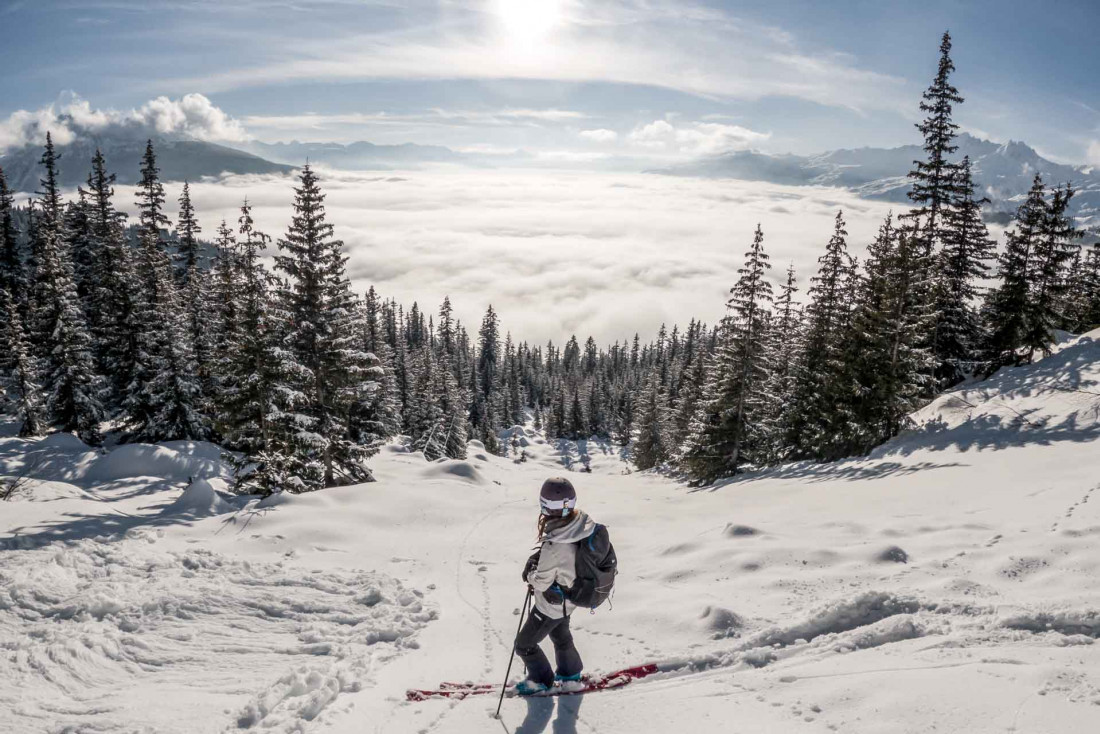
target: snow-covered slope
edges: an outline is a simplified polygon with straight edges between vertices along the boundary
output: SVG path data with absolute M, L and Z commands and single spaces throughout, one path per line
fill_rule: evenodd
M 434 462 L 390 445 L 372 464 L 379 482 L 259 503 L 216 496 L 221 468 L 208 445 L 128 446 L 102 456 L 69 439 L 0 439 L 0 475 L 34 465 L 32 495 L 1 505 L 5 550 L 0 557 L 0 718 L 6 731 L 215 731 L 231 730 L 355 732 L 728 732 L 1096 732 L 1100 724 L 1100 504 L 1100 332 L 1069 342 L 1054 356 L 942 397 L 917 415 L 922 427 L 878 449 L 872 457 L 826 465 L 797 464 L 696 490 L 655 474 L 629 473 L 618 448 L 595 442 L 550 444 L 530 429 L 516 429 L 528 461 L 491 456 L 474 443 L 467 460 Z M 518 573 L 534 539 L 538 487 L 548 475 L 570 471 L 584 509 L 609 526 L 622 569 L 612 607 L 574 616 L 574 635 L 589 670 L 657 661 L 663 672 L 619 690 L 580 697 L 505 701 L 500 724 L 489 719 L 495 700 L 405 702 L 404 689 L 453 681 L 502 679 L 524 592 Z M 189 502 L 176 503 L 189 474 L 201 482 Z

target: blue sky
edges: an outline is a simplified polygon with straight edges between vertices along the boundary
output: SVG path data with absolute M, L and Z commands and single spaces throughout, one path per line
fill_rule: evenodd
M 554 160 L 592 162 L 633 156 L 684 157 L 744 148 L 802 153 L 865 145 L 886 146 L 915 142 L 919 95 L 934 73 L 940 33 L 949 27 L 955 40 L 956 84 L 967 99 L 956 118 L 969 131 L 996 140 L 1021 139 L 1059 161 L 1100 164 L 1100 2 L 1075 2 L 666 2 L 662 0 L 487 0 L 483 2 L 315 0 L 1 0 L 0 23 L 6 31 L 0 49 L 0 145 L 17 143 L 29 120 L 49 120 L 43 109 L 73 103 L 68 91 L 83 98 L 85 114 L 139 115 L 166 127 L 187 119 L 188 131 L 209 139 L 316 140 L 435 143 L 465 150 L 500 151 L 524 149 Z M 196 92 L 210 103 L 192 101 L 183 113 L 171 105 Z

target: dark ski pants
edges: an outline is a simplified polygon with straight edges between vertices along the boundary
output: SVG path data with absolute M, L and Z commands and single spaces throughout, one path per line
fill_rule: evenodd
M 526 664 L 528 679 L 548 686 L 552 685 L 554 678 L 548 659 L 538 644 L 548 636 L 555 647 L 557 675 L 568 676 L 576 675 L 582 671 L 583 663 L 575 647 L 569 627 L 569 616 L 558 619 L 548 618 L 536 609 L 532 609 L 529 618 L 523 626 L 516 640 L 516 652 Z

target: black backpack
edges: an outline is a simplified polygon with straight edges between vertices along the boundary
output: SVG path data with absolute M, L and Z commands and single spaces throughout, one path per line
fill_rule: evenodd
M 594 609 L 602 604 L 611 595 L 617 570 L 617 558 L 606 527 L 601 524 L 596 524 L 595 529 L 588 538 L 578 541 L 575 562 L 576 579 L 571 588 L 565 592 L 568 600 L 579 607 Z

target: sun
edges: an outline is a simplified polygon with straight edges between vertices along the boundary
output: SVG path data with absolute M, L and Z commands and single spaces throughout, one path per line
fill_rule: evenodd
M 563 19 L 563 0 L 492 0 L 492 10 L 498 21 L 501 33 L 509 43 L 516 45 L 534 44 L 545 38 Z

